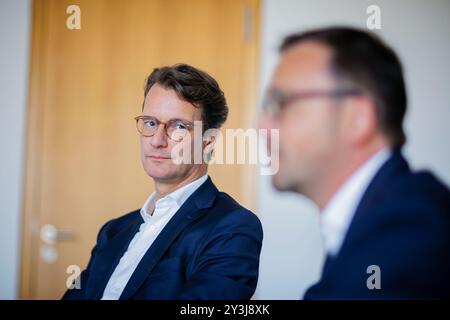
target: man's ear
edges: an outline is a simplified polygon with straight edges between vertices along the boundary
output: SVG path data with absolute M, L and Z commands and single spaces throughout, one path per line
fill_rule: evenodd
M 205 161 L 205 162 L 209 162 L 211 160 L 217 138 L 217 135 L 221 133 L 219 129 L 209 129 L 204 133 L 203 142 L 203 157 Z
M 344 125 L 345 135 L 346 139 L 353 145 L 363 145 L 372 139 L 377 132 L 377 127 L 376 106 L 374 100 L 367 96 L 356 96 L 348 100 L 346 120 Z
M 212 151 L 214 149 L 215 141 L 215 136 L 210 136 L 206 138 L 205 138 L 203 142 L 204 149 L 204 153 L 206 153 L 208 151 Z

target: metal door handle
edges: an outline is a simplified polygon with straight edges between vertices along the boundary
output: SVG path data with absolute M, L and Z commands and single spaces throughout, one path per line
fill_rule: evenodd
M 70 241 L 75 239 L 75 235 L 73 231 L 65 229 L 59 229 L 53 225 L 51 224 L 47 224 L 43 226 L 42 225 L 40 232 L 40 237 L 43 242 L 50 245 L 54 244 L 58 241 Z

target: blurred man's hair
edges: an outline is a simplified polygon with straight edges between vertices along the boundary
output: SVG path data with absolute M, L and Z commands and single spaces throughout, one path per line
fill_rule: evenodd
M 228 113 L 228 108 L 224 94 L 215 79 L 205 72 L 189 65 L 185 64 L 178 64 L 171 66 L 167 66 L 159 68 L 155 68 L 151 74 L 147 77 L 144 93 L 144 101 L 149 91 L 154 84 L 158 84 L 165 88 L 174 90 L 181 99 L 186 101 L 201 109 L 202 113 L 203 128 L 206 130 L 212 128 L 220 128 L 222 124 L 226 121 Z
M 299 44 L 312 41 L 322 44 L 330 48 L 332 53 L 331 70 L 337 80 L 349 82 L 367 92 L 371 95 L 376 106 L 377 119 L 379 127 L 389 140 L 393 147 L 401 147 L 406 141 L 402 123 L 406 111 L 407 99 L 401 63 L 395 52 L 374 34 L 348 27 L 328 27 L 290 35 L 285 38 L 280 48 L 281 52 Z

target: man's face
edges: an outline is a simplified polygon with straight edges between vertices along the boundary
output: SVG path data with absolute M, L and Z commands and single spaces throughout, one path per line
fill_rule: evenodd
M 286 190 L 299 192 L 308 195 L 327 174 L 327 170 L 332 166 L 333 156 L 339 146 L 339 137 L 337 124 L 339 112 L 335 102 L 331 99 L 317 98 L 300 99 L 284 105 L 278 115 L 272 116 L 264 112 L 260 119 L 260 127 L 266 129 L 279 129 L 279 170 L 272 178 L 273 186 L 279 190 Z M 333 91 L 336 87 L 335 81 L 329 71 L 329 63 L 331 55 L 328 48 L 316 43 L 304 43 L 290 48 L 283 52 L 270 84 L 270 89 L 287 95 L 313 91 Z
M 148 175 L 156 181 L 165 182 L 177 182 L 183 180 L 197 170 L 201 164 L 186 163 L 176 164 L 172 158 L 172 150 L 176 145 L 182 144 L 191 149 L 193 154 L 194 136 L 193 131 L 179 142 L 170 139 L 167 135 L 161 123 L 152 137 L 146 137 L 140 134 L 141 156 L 144 169 Z M 145 99 L 142 115 L 153 117 L 164 123 L 173 119 L 177 119 L 194 124 L 194 121 L 201 121 L 201 109 L 195 107 L 190 103 L 179 98 L 174 90 L 165 88 L 156 83 L 150 89 Z

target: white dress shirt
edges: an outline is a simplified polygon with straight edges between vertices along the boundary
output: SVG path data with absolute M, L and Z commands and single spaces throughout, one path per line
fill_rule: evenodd
M 140 211 L 144 221 L 128 246 L 127 250 L 121 258 L 110 278 L 103 293 L 102 300 L 118 300 L 133 273 L 141 260 L 161 231 L 188 198 L 193 193 L 207 180 L 208 176 L 206 173 L 204 176 L 180 188 L 160 199 L 153 205 L 155 195 L 155 191 L 149 197 Z
M 341 247 L 358 205 L 362 199 L 362 197 L 370 183 L 383 164 L 387 161 L 391 154 L 391 152 L 388 148 L 384 148 L 375 154 L 353 173 L 332 197 L 320 215 L 320 228 L 325 248 L 327 254 L 333 256 L 337 255 Z

